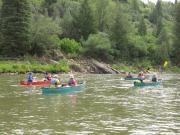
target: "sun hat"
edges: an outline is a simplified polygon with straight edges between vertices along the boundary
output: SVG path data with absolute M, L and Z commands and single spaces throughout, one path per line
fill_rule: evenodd
M 73 76 L 71 73 L 70 78 L 74 78 L 74 74 Z

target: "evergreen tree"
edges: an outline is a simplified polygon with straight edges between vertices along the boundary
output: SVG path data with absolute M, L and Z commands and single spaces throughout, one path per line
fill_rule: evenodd
M 146 24 L 143 17 L 142 16 L 139 24 L 138 31 L 140 35 L 146 35 L 147 31 Z
M 140 12 L 139 1 L 137 0 L 132 0 L 131 3 L 132 14 L 132 18 L 133 22 L 139 21 L 140 16 Z
M 162 4 L 161 0 L 158 0 L 155 7 L 150 15 L 150 18 L 149 18 L 152 23 L 155 24 L 156 28 L 156 35 L 158 36 L 161 31 L 162 27 Z
M 82 4 L 81 5 L 79 12 L 76 16 L 74 13 L 73 18 L 73 23 L 74 31 L 75 31 L 73 36 L 76 40 L 80 40 L 81 36 L 82 37 L 86 40 L 88 38 L 89 34 L 93 34 L 95 31 L 94 19 L 93 16 L 92 11 L 89 5 L 88 0 L 84 0 Z
M 132 9 L 135 11 L 139 12 L 140 10 L 139 5 L 139 1 L 137 0 L 132 0 Z
M 29 0 L 3 0 L 2 10 L 1 19 L 1 28 L 2 36 L 1 49 L 0 51 L 2 55 L 14 57 L 15 56 L 22 56 L 28 52 L 30 45 L 29 46 L 30 34 L 29 28 L 30 26 L 30 22 L 31 12 Z
M 127 28 L 128 22 L 126 22 L 126 17 L 122 15 L 120 7 L 118 7 L 118 8 L 115 19 L 114 18 L 114 23 L 112 24 L 111 33 L 112 31 L 111 37 L 112 43 L 113 41 L 112 45 L 113 43 L 113 48 L 115 52 L 114 54 L 116 59 L 121 58 L 125 58 L 127 55 L 127 46 L 128 42 L 127 33 L 128 33 Z
M 103 32 L 105 28 L 106 22 L 107 11 L 107 7 L 109 3 L 109 0 L 99 0 L 97 1 L 96 14 L 97 19 L 98 23 L 97 21 L 98 29 L 99 31 Z
M 158 0 L 154 9 L 153 10 L 152 15 L 151 13 L 152 17 L 151 19 L 150 17 L 150 20 L 152 23 L 157 24 L 158 22 L 158 18 L 161 17 L 162 17 L 162 9 L 161 0 Z
M 164 27 L 159 35 L 158 43 L 159 45 L 156 51 L 158 52 L 156 52 L 157 56 L 156 57 L 159 62 L 159 63 L 163 63 L 164 61 L 169 59 L 170 53 L 170 48 L 171 50 L 170 44 L 170 40 L 169 36 L 170 37 L 167 32 L 165 28 Z
M 176 6 L 175 22 L 175 30 L 174 31 L 175 35 L 174 46 L 174 50 L 172 56 L 173 54 L 173 59 L 175 63 L 176 64 L 180 66 L 180 56 L 179 58 L 180 50 L 180 4 L 179 2 Z
M 53 4 L 57 2 L 57 0 L 45 0 L 44 2 L 44 6 L 47 10 L 48 16 L 51 17 L 53 16 L 54 9 Z

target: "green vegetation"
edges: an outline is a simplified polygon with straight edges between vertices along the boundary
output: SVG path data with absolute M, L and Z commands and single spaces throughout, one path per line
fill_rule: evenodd
M 2 34 L 0 48 L 0 53 L 5 56 L 9 56 L 13 57 L 17 56 L 21 56 L 26 55 L 30 47 L 30 23 L 31 13 L 30 4 L 28 0 L 20 0 L 22 1 L 16 0 L 12 0 L 14 1 L 8 0 L 3 0 L 3 3 L 1 13 L 1 30 Z
M 18 72 L 16 73 L 25 73 L 29 71 L 36 72 L 45 72 L 45 71 L 54 73 L 61 72 L 68 72 L 70 71 L 69 66 L 67 63 L 67 61 L 63 60 L 58 63 L 44 64 L 39 61 L 21 61 L 10 60 L 6 61 L 0 61 L 0 73 L 14 72 L 14 73 Z
M 67 55 L 74 56 L 74 57 L 78 55 L 81 51 L 82 48 L 80 43 L 77 42 L 73 39 L 65 38 L 61 40 L 60 39 L 60 43 L 59 47 L 62 51 L 63 52 L 67 54 Z
M 60 61 L 60 71 L 69 71 L 68 66 L 63 67 L 59 55 L 62 55 L 68 59 L 84 57 L 85 58 L 93 58 L 107 63 L 113 65 L 119 65 L 118 63 L 122 63 L 121 65 L 129 65 L 145 67 L 149 66 L 154 67 L 162 66 L 165 60 L 170 62 L 172 67 L 174 66 L 178 68 L 180 65 L 180 57 L 178 56 L 180 53 L 180 4 L 176 1 L 173 3 L 163 2 L 162 0 L 158 0 L 156 4 L 150 2 L 146 4 L 139 0 L 12 0 L 0 0 L 0 56 L 4 57 L 19 58 L 23 58 L 28 56 L 40 58 L 43 57 Z M 22 71 L 28 69 L 26 63 L 23 69 L 20 65 L 12 64 L 12 66 L 8 66 L 6 64 L 2 65 L 1 72 L 10 71 Z M 37 66 L 32 64 L 31 70 L 39 70 L 57 71 L 59 67 L 58 65 L 42 65 Z
M 176 6 L 175 19 L 175 25 L 176 23 L 174 32 L 175 34 L 175 38 L 173 54 L 171 55 L 173 55 L 173 59 L 175 63 L 179 66 L 180 66 L 180 56 L 179 58 L 180 50 L 180 13 L 179 15 L 180 11 L 180 4 L 179 2 Z

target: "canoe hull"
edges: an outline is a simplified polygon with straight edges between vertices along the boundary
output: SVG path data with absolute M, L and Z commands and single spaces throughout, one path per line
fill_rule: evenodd
M 128 77 L 123 78 L 126 80 L 139 80 L 139 78 L 135 77 L 130 78 Z
M 160 82 L 134 82 L 134 86 L 138 87 L 151 86 L 156 86 L 160 85 Z
M 41 90 L 42 88 L 42 93 L 45 94 L 50 94 L 63 93 L 61 94 L 66 93 L 70 93 L 80 91 L 83 89 L 84 89 L 85 85 L 85 83 L 81 83 L 83 84 L 80 84 L 76 86 L 66 86 L 54 88 L 48 87 L 42 87 Z
M 31 85 L 50 85 L 50 81 L 36 81 L 32 82 L 22 81 L 19 83 L 22 85 L 28 85 L 26 86 Z

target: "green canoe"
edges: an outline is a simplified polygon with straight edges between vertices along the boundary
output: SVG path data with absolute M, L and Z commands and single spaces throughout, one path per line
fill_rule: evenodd
M 139 80 L 139 78 L 137 77 L 131 77 L 133 78 L 130 77 L 126 77 L 123 79 L 128 80 Z
M 147 86 L 156 86 L 160 85 L 160 82 L 134 82 L 134 86 L 140 87 Z
M 79 84 L 76 86 L 66 86 L 53 88 L 49 87 L 44 87 L 40 88 L 42 89 L 42 93 L 45 94 L 52 94 L 61 93 L 62 94 L 75 92 L 80 91 L 85 88 L 85 82 L 84 82 L 80 84 Z

